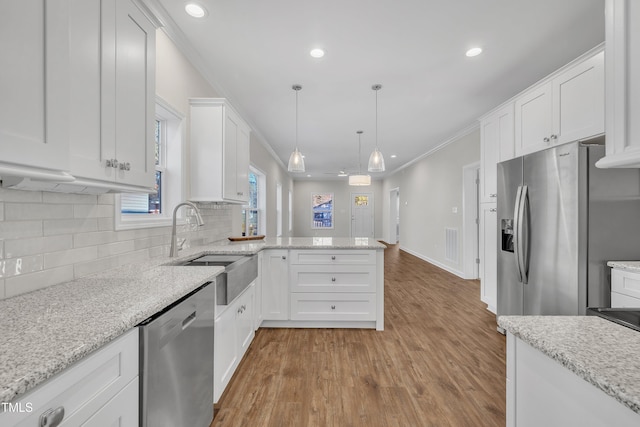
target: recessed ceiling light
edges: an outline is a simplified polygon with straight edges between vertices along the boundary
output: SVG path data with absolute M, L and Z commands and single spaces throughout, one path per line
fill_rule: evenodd
M 325 51 L 324 50 L 319 48 L 315 48 L 310 51 L 310 55 L 314 58 L 321 58 L 325 55 Z
M 389 157 L 393 158 L 397 158 L 397 155 L 393 154 Z
M 466 56 L 469 57 L 473 57 L 479 55 L 482 51 L 482 49 L 478 47 L 475 47 L 470 49 L 466 52 Z
M 200 18 L 204 17 L 208 14 L 207 13 L 206 9 L 202 6 L 196 3 L 187 3 L 185 6 L 185 11 L 191 16 L 196 18 Z
M 307 177 L 311 177 L 312 175 L 311 174 L 307 174 Z

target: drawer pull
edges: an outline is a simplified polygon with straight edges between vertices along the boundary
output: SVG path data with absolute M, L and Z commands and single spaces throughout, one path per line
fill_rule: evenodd
M 334 306 L 333 304 L 331 307 L 332 310 L 335 310 L 336 308 L 335 304 Z
M 336 260 L 336 256 L 331 256 L 332 261 L 333 260 Z
M 64 417 L 65 411 L 63 405 L 55 409 L 50 409 L 40 415 L 39 422 L 39 427 L 55 427 L 59 425 L 62 421 Z
M 286 256 L 282 256 L 282 259 L 285 260 L 286 260 Z
M 332 282 L 336 282 L 336 278 L 334 277 L 332 277 L 331 280 Z

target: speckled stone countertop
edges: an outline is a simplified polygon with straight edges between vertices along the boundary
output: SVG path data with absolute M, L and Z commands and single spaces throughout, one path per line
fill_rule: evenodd
M 640 261 L 610 261 L 606 264 L 610 267 L 614 268 L 618 268 L 626 270 L 633 272 L 636 272 L 640 273 Z
M 264 249 L 384 249 L 386 246 L 372 239 L 330 238 L 268 238 L 260 241 L 231 242 L 227 240 L 200 247 L 184 248 L 177 258 L 160 257 L 141 263 L 130 264 L 79 279 L 0 301 L 0 393 L 0 403 L 9 402 L 134 327 L 139 323 L 192 291 L 222 271 L 223 267 L 201 267 L 195 268 L 171 265 L 203 254 L 232 254 L 243 255 L 254 254 Z
M 600 389 L 634 411 L 640 414 L 640 333 L 596 316 L 500 316 L 497 322 L 500 326 L 556 361 L 579 376 Z

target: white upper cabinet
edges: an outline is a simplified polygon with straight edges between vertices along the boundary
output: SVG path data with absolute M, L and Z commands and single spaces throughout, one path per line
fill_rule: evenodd
M 239 203 L 247 203 L 249 199 L 249 185 L 248 181 L 249 161 L 250 128 L 223 98 L 199 98 L 190 100 L 191 140 L 191 195 L 190 200 L 201 201 Z
M 501 161 L 508 160 L 514 157 L 514 104 L 510 103 L 501 107 L 480 120 L 481 132 L 481 167 L 480 171 L 481 203 L 496 202 L 497 192 L 497 163 Z
M 69 77 L 60 65 L 66 63 L 68 51 L 67 25 L 68 15 L 68 3 L 62 0 L 32 0 L 28 1 L 0 1 L 0 99 L 0 177 L 12 170 L 27 176 L 55 179 L 65 176 L 59 171 L 68 171 L 68 119 L 66 108 L 68 101 L 67 90 Z
M 544 81 L 515 98 L 515 154 L 519 156 L 541 150 L 551 146 L 588 138 L 604 133 L 604 52 L 599 49 L 587 56 L 579 59 L 550 79 Z
M 640 167 L 640 3 L 636 0 L 607 0 L 605 16 L 606 64 L 606 156 L 597 162 L 597 166 L 603 168 L 614 167 Z
M 70 155 L 71 173 L 78 178 L 100 181 L 111 187 L 128 186 L 153 189 L 155 182 L 154 141 L 155 93 L 155 27 L 131 0 L 71 0 L 71 11 L 69 27 L 71 44 L 70 49 L 71 102 Z

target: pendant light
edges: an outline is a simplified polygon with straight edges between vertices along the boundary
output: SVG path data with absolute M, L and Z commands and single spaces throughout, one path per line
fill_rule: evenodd
M 375 137 L 376 145 L 374 151 L 371 153 L 368 164 L 368 172 L 385 172 L 385 167 L 384 158 L 378 147 L 378 91 L 383 87 L 379 84 L 372 85 L 372 89 L 376 92 L 376 133 Z
M 298 149 L 298 92 L 302 89 L 302 85 L 293 85 L 292 88 L 296 93 L 296 125 L 295 146 L 294 150 L 291 155 L 288 162 L 288 172 L 305 172 L 305 168 L 304 159 L 301 153 Z
M 371 184 L 371 175 L 365 175 L 361 173 L 361 136 L 363 132 L 362 130 L 357 131 L 359 148 L 358 153 L 358 174 L 349 176 L 349 186 L 367 186 Z

